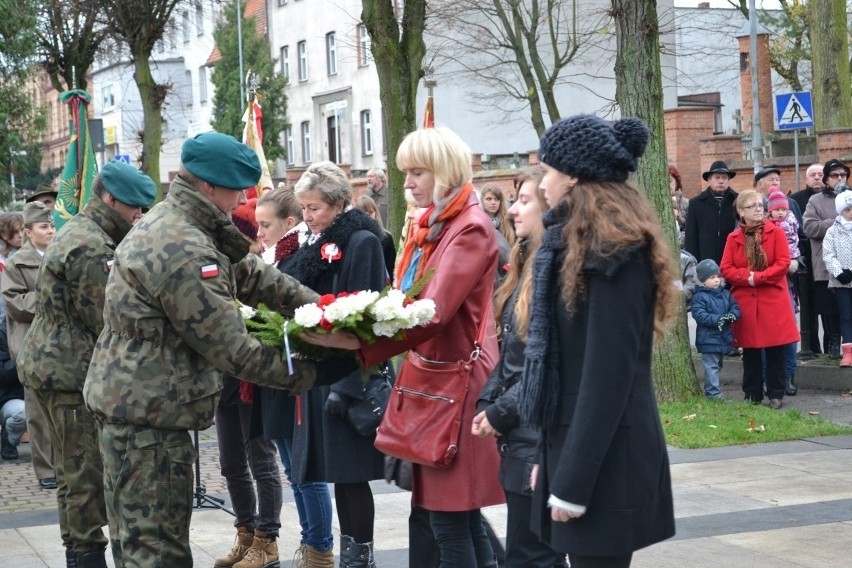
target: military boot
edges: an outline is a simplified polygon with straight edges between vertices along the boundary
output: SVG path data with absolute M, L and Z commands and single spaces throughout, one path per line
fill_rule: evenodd
M 99 550 L 93 551 L 77 555 L 77 568 L 108 568 L 105 557 L 105 549 L 101 549 Z
M 251 546 L 240 561 L 233 565 L 233 568 L 279 568 L 279 557 L 276 536 L 266 536 L 266 534 L 260 531 L 256 531 Z
M 73 550 L 73 548 L 65 548 L 66 562 L 66 568 L 78 568 L 77 558 L 76 554 Z
M 230 552 L 225 556 L 215 560 L 214 568 L 229 568 L 233 566 L 243 558 L 253 542 L 254 538 L 254 531 L 248 531 L 246 527 L 242 526 L 237 528 L 237 534 L 235 543 Z

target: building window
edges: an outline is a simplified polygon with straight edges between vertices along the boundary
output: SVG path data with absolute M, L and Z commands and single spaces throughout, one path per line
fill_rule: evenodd
M 197 36 L 204 36 L 204 22 L 203 7 L 201 3 L 197 2 L 195 6 L 196 25 L 197 31 Z
M 337 55 L 335 33 L 331 32 L 326 35 L 327 61 L 327 71 L 328 75 L 337 75 Z
M 365 24 L 358 24 L 358 60 L 359 66 L 368 66 L 371 60 L 371 41 Z
M 278 0 L 278 6 L 285 6 L 288 2 L 288 0 Z
M 189 43 L 191 36 L 189 11 L 183 11 L 182 14 L 183 38 L 184 43 Z
M 298 56 L 298 75 L 299 81 L 307 81 L 308 77 L 307 63 L 306 42 L 305 40 L 298 42 L 297 46 Z
M 292 127 L 285 128 L 286 154 L 286 163 L 289 165 L 293 165 L 295 162 L 295 145 L 294 141 Z
M 361 118 L 361 130 L 362 152 L 365 155 L 373 155 L 372 123 L 371 118 L 371 111 L 365 110 L 360 112 Z
M 112 85 L 106 85 L 102 90 L 102 110 L 109 110 L 115 106 L 115 96 Z
M 186 93 L 185 93 L 188 106 L 192 106 L 193 102 L 193 92 L 192 75 L 190 70 L 185 70 L 185 83 Z
M 311 148 L 311 143 L 310 122 L 301 122 L 302 149 L 303 159 L 303 163 L 310 163 L 312 159 Z
M 199 99 L 201 103 L 205 103 L 208 99 L 207 90 L 207 69 L 205 65 L 201 65 L 198 70 L 199 86 Z
M 289 46 L 283 46 L 280 50 L 280 71 L 282 75 L 285 79 L 286 83 L 289 83 L 290 75 L 289 48 Z

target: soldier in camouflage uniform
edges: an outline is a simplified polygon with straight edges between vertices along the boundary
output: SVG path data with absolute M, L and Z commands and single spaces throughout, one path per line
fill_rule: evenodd
M 234 299 L 249 305 L 260 303 L 288 313 L 304 304 L 319 299 L 315 293 L 248 252 L 250 244 L 231 221 L 231 213 L 246 200 L 244 189 L 255 184 L 261 171 L 256 153 L 232 137 L 211 131 L 184 142 L 179 174 L 172 184 L 167 198 L 148 212 L 116 250 L 115 261 L 107 284 L 103 331 L 97 341 L 84 388 L 85 401 L 100 422 L 110 536 L 116 567 L 177 568 L 192 566 L 189 536 L 195 452 L 188 431 L 209 428 L 218 400 L 223 372 L 266 386 L 286 388 L 299 392 L 312 386 L 317 373 L 312 362 L 294 361 L 296 373 L 290 376 L 280 348 L 267 348 L 248 333 Z M 259 544 L 277 561 L 277 545 L 272 537 Z
M 65 549 L 67 566 L 106 568 L 105 551 L 107 542 L 102 529 L 107 523 L 104 499 L 103 471 L 97 426 L 93 416 L 84 405 L 82 390 L 93 348 L 103 326 L 104 290 L 113 260 L 115 248 L 154 199 L 156 188 L 151 178 L 129 165 L 114 161 L 107 163 L 93 183 L 93 195 L 83 210 L 67 223 L 46 251 L 38 274 L 36 316 L 20 351 L 18 359 L 18 370 L 30 386 L 45 415 L 54 450 L 54 462 L 58 484 L 57 498 L 59 516 L 70 533 L 70 546 Z

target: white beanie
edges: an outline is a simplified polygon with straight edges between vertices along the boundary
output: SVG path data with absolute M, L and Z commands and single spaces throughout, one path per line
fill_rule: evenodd
M 852 191 L 843 191 L 836 196 L 835 200 L 835 204 L 837 215 L 841 215 L 844 210 L 849 207 L 852 207 Z

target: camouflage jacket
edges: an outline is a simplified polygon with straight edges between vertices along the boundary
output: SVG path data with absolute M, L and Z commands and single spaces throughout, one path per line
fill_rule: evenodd
M 36 315 L 19 353 L 17 364 L 22 379 L 29 388 L 81 392 L 95 343 L 103 327 L 104 291 L 117 245 L 132 227 L 130 222 L 108 206 L 99 196 L 93 195 L 83 210 L 66 223 L 47 249 L 38 273 L 37 286 Z
M 6 304 L 6 314 L 8 333 L 8 344 L 13 361 L 17 362 L 18 354 L 28 330 L 34 317 L 36 305 L 36 279 L 42 257 L 30 241 L 26 241 L 14 256 L 6 262 L 0 288 Z M 26 382 L 22 379 L 23 386 L 28 386 Z
M 96 343 L 83 392 L 87 404 L 99 420 L 165 429 L 205 429 L 212 423 L 224 372 L 265 386 L 289 388 L 298 377 L 289 376 L 279 348 L 267 348 L 248 333 L 234 298 L 252 306 L 261 302 L 286 314 L 303 304 L 319 299 L 315 293 L 248 252 L 250 244 L 228 217 L 191 186 L 178 177 L 172 184 L 168 197 L 143 217 L 116 249 L 115 261 L 105 290 L 104 328 Z

